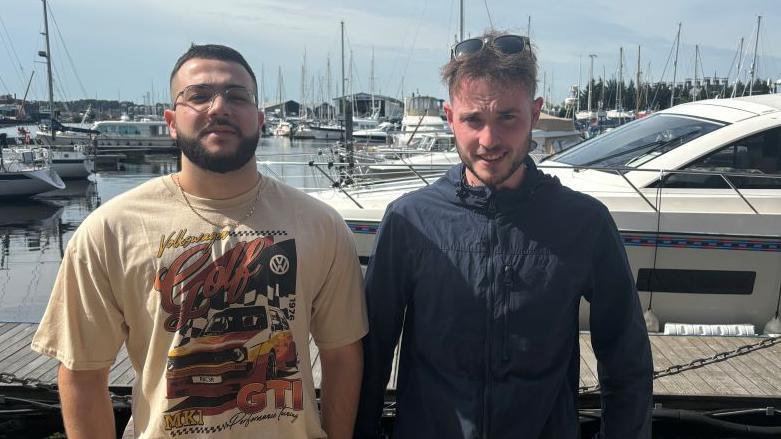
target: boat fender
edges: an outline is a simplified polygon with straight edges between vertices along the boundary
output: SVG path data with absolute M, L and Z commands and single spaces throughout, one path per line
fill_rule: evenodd
M 763 333 L 765 335 L 769 335 L 776 336 L 781 335 L 781 320 L 777 313 L 774 318 L 767 322 L 768 323 L 764 326 Z
M 646 328 L 649 333 L 658 333 L 660 330 L 660 322 L 658 318 L 655 314 L 652 309 L 649 308 L 644 312 L 643 317 L 645 322 Z

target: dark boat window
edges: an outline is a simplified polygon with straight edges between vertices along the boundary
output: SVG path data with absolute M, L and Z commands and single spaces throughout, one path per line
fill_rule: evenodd
M 614 130 L 581 143 L 547 159 L 575 166 L 619 167 L 637 167 L 660 155 L 725 125 L 715 122 L 686 116 L 667 114 L 655 114 L 645 118 L 628 123 Z
M 776 127 L 748 137 L 732 143 L 687 166 L 684 170 L 708 171 L 732 173 L 744 173 L 748 176 L 729 176 L 730 181 L 739 189 L 781 189 L 781 178 L 762 177 L 762 175 L 772 174 L 777 175 L 781 174 L 781 127 Z M 664 188 L 696 188 L 729 189 L 729 185 L 721 176 L 715 175 L 671 174 L 665 179 Z
M 756 272 L 748 271 L 702 270 L 660 269 L 640 268 L 637 273 L 637 291 L 645 291 L 679 293 L 718 294 L 731 294 L 750 295 L 753 291 L 756 276 Z

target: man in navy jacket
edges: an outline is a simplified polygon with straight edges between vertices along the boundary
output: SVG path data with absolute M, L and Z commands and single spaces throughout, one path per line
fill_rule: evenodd
M 355 436 L 376 438 L 394 350 L 403 328 L 397 388 L 396 438 L 578 438 L 577 391 L 579 378 L 578 308 L 582 296 L 589 300 L 591 340 L 598 364 L 602 403 L 602 438 L 650 438 L 650 412 L 652 397 L 652 364 L 650 347 L 636 290 L 621 238 L 607 209 L 597 200 L 562 186 L 557 180 L 539 171 L 529 156 L 532 128 L 539 117 L 543 99 L 536 98 L 536 58 L 527 38 L 494 32 L 456 44 L 442 75 L 451 96 L 445 110 L 462 162 L 434 184 L 400 198 L 389 206 L 378 233 L 375 250 L 365 277 L 370 330 L 364 341 L 364 377 Z

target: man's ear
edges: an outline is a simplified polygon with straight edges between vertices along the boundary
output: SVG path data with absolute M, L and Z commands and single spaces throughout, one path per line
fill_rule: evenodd
M 449 102 L 445 102 L 443 106 L 447 121 L 452 131 L 453 125 L 453 110 Z
M 168 127 L 170 137 L 175 140 L 177 139 L 176 127 L 175 116 L 175 110 L 166 109 L 164 112 L 164 118 Z
M 544 101 L 542 97 L 537 97 L 532 103 L 532 127 L 536 126 L 539 119 L 542 106 Z
M 259 110 L 258 113 L 258 125 L 261 130 L 261 132 L 265 121 L 265 116 L 263 110 Z

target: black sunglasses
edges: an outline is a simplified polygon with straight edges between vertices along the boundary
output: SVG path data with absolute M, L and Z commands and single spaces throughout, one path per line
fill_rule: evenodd
M 529 40 L 526 36 L 512 35 L 503 35 L 493 38 L 472 38 L 464 40 L 456 44 L 451 51 L 451 59 L 455 59 L 459 57 L 476 53 L 482 49 L 486 44 L 490 43 L 500 51 L 505 54 L 515 54 L 524 51 L 529 45 Z

